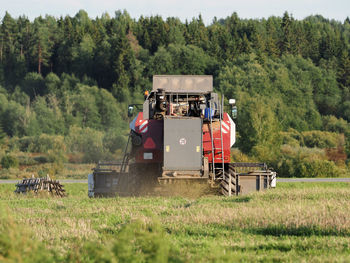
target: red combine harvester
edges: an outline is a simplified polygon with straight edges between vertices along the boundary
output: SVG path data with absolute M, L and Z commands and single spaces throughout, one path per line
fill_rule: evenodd
M 162 75 L 153 77 L 153 90 L 145 96 L 145 100 L 142 111 L 138 113 L 130 124 L 130 133 L 123 160 L 119 163 L 113 162 L 99 162 L 97 166 L 89 176 L 89 196 L 138 195 L 151 193 L 161 185 L 173 185 L 174 183 L 185 182 L 187 186 L 195 183 L 204 182 L 210 187 L 219 189 L 222 194 L 228 196 L 248 193 L 254 191 L 275 187 L 276 181 L 276 173 L 268 169 L 265 163 L 231 163 L 231 148 L 235 142 L 236 127 L 232 119 L 236 118 L 237 110 L 234 99 L 228 100 L 231 107 L 231 116 L 224 111 L 224 99 L 213 92 L 213 81 L 212 76 L 178 76 Z M 133 116 L 133 112 L 136 105 L 130 105 L 128 111 L 129 117 Z

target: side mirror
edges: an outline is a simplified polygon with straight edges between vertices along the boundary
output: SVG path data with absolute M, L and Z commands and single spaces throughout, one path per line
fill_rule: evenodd
M 232 106 L 231 113 L 231 115 L 232 119 L 236 119 L 237 117 L 237 107 L 236 106 Z
M 131 105 L 129 105 L 128 110 L 128 117 L 132 117 L 133 115 L 134 107 Z

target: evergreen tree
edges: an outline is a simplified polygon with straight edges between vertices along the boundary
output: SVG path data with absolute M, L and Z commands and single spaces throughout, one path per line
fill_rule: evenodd
M 341 56 L 339 62 L 338 79 L 342 86 L 345 87 L 350 87 L 350 57 L 348 52 L 345 48 L 341 54 Z
M 184 31 L 184 26 L 178 18 L 175 18 L 171 17 L 166 20 L 166 28 L 168 36 L 168 43 L 177 44 L 181 44 L 179 45 L 185 44 Z
M 18 57 L 16 54 L 18 51 L 16 48 L 18 47 L 17 40 L 18 29 L 15 21 L 7 11 L 3 18 L 1 27 L 0 54 L 0 61 L 3 65 L 3 73 L 5 77 L 5 83 L 10 86 L 18 83 L 18 71 L 22 67 L 17 67 Z
M 269 18 L 266 23 L 266 31 L 267 35 L 266 40 L 266 50 L 268 55 L 274 58 L 278 57 L 280 53 L 280 51 L 278 47 L 278 42 L 279 36 L 278 38 L 276 26 L 274 23 L 274 20 L 271 18 Z
M 283 52 L 287 52 L 287 53 L 291 52 L 292 48 L 292 20 L 289 15 L 288 12 L 285 12 L 282 19 L 281 26 L 283 34 L 283 36 L 281 40 L 281 51 Z
M 246 34 L 244 32 L 243 40 L 242 38 L 241 51 L 244 53 L 250 53 L 251 49 L 251 46 Z
M 44 66 L 48 66 L 51 55 L 51 52 L 52 44 L 49 37 L 50 33 L 50 32 L 45 21 L 40 17 L 34 20 L 34 31 L 32 48 L 31 52 L 32 52 L 33 59 L 36 60 L 37 67 L 37 71 L 40 75 L 42 72 L 42 67 Z
M 189 44 L 195 45 L 202 48 L 206 50 L 207 49 L 209 45 L 208 40 L 208 36 L 207 29 L 205 26 L 201 15 L 199 15 L 198 19 L 193 18 L 191 22 L 186 26 L 186 42 Z
M 3 129 L 2 123 L 0 121 L 0 144 L 2 144 L 6 135 L 6 134 Z

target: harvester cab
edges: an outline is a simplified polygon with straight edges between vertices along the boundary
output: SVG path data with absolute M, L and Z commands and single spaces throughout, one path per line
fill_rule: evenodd
M 213 81 L 212 76 L 176 76 L 162 75 L 153 77 L 153 89 L 149 94 L 145 94 L 145 100 L 142 106 L 142 111 L 138 112 L 130 123 L 130 133 L 123 160 L 119 162 L 99 162 L 97 166 L 89 176 L 89 196 L 124 195 L 138 195 L 152 193 L 162 185 L 171 185 L 184 182 L 188 185 L 199 183 L 205 184 L 214 189 L 218 189 L 221 194 L 229 196 L 248 193 L 252 191 L 267 189 L 275 185 L 276 173 L 271 170 L 263 163 L 231 163 L 231 147 L 235 144 L 236 136 L 236 126 L 233 120 L 237 117 L 237 109 L 234 99 L 230 99 L 231 114 L 224 112 L 224 98 L 213 91 Z M 128 106 L 128 116 L 133 116 L 136 104 Z

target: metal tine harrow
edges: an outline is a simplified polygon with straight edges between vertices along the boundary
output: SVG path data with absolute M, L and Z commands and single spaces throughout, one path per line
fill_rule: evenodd
M 21 179 L 23 180 L 16 184 L 16 188 L 15 193 L 22 193 L 24 194 L 31 191 L 35 193 L 36 194 L 39 192 L 47 192 L 51 194 L 59 197 L 63 197 L 67 195 L 66 194 L 62 184 L 61 184 L 56 180 L 52 180 L 48 175 L 45 177 L 39 178 L 35 178 L 33 174 L 31 178 L 27 178 Z

